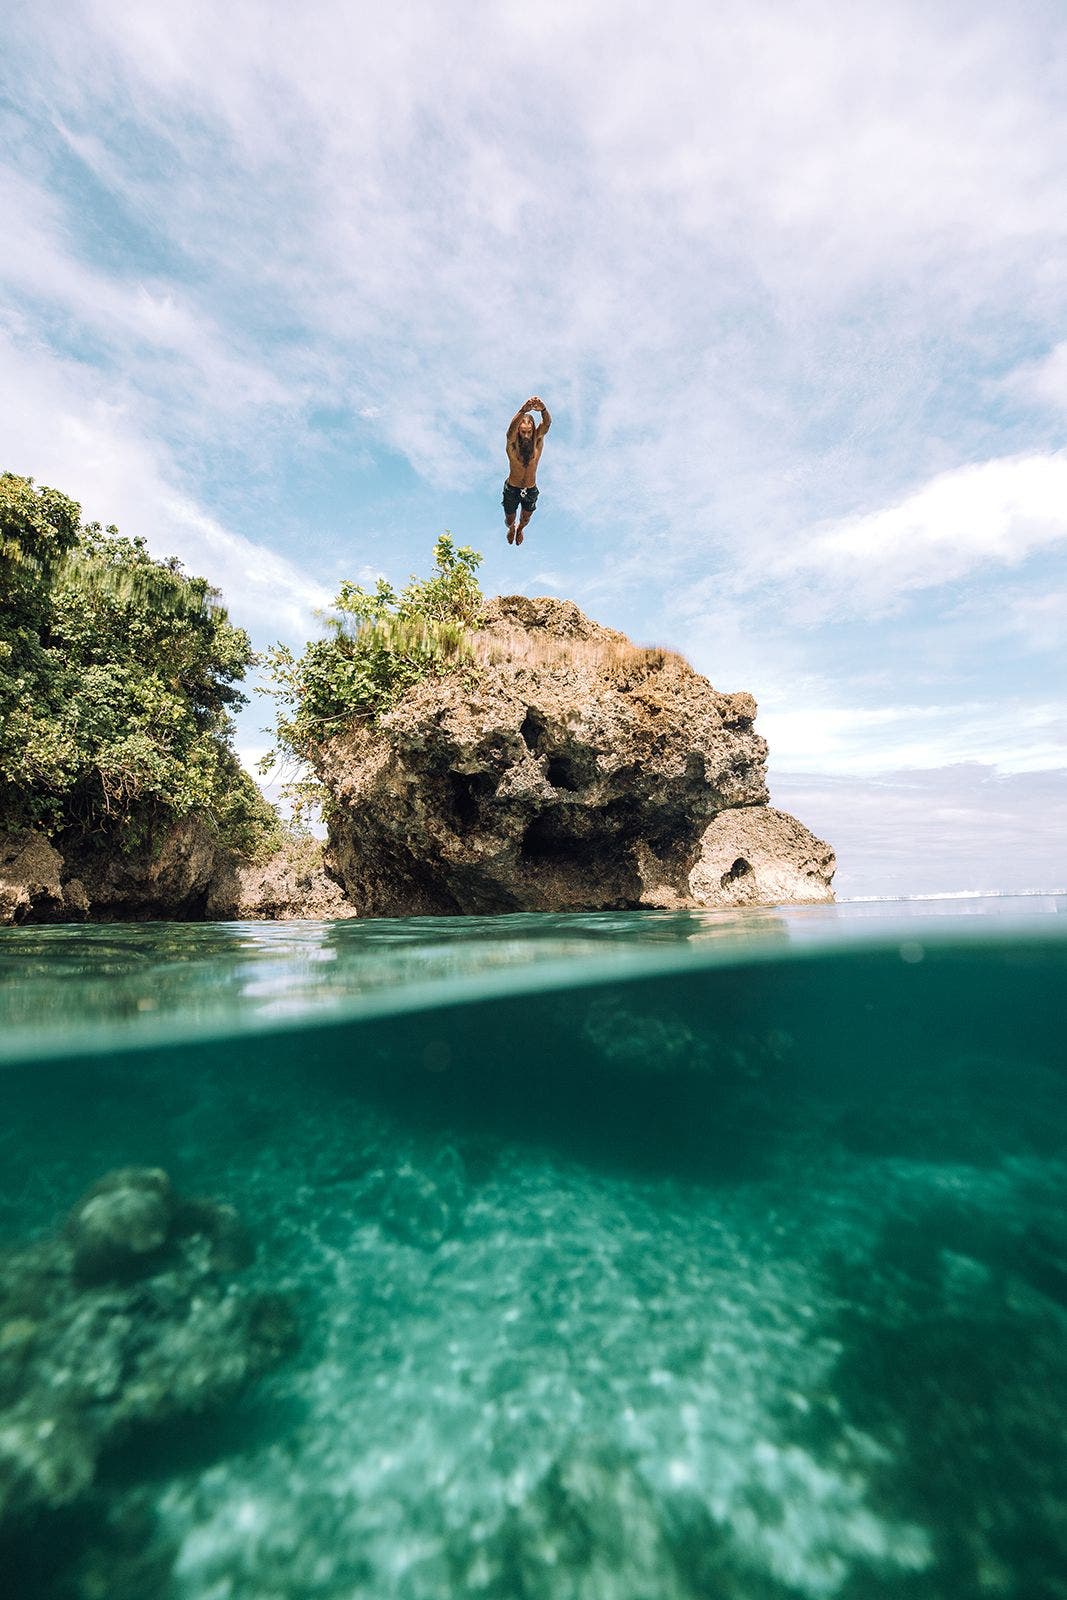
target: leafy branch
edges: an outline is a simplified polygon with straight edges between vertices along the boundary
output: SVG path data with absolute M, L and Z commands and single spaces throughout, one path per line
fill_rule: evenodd
M 259 770 L 270 771 L 283 753 L 312 768 L 323 745 L 352 720 L 374 721 L 393 707 L 416 682 L 473 664 L 470 633 L 479 623 L 483 599 L 476 575 L 482 557 L 470 547 L 457 547 L 447 532 L 436 541 L 434 573 L 425 580 L 414 576 L 399 594 L 382 578 L 372 591 L 350 582 L 342 583 L 331 614 L 326 617 L 327 636 L 309 643 L 299 657 L 286 645 L 278 644 L 264 658 L 280 708 L 276 728 L 279 748 L 264 757 Z

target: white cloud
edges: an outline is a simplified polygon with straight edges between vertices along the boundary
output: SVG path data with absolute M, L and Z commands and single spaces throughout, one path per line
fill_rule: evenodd
M 66 133 L 99 175 L 220 282 L 263 294 L 329 345 L 316 367 L 417 470 L 448 486 L 469 486 L 499 454 L 499 419 L 513 392 L 544 382 L 582 440 L 568 455 L 554 439 L 558 488 L 573 509 L 602 523 L 621 517 L 641 540 L 655 527 L 685 551 L 701 538 L 733 551 L 745 548 L 754 523 L 772 544 L 835 506 L 883 497 L 916 467 L 914 431 L 902 426 L 901 410 L 958 329 L 994 306 L 1055 318 L 1067 285 L 1048 273 L 1067 229 L 1062 159 L 1067 113 L 1042 31 L 980 4 L 967 13 L 896 2 L 853 14 L 823 0 L 786 8 L 758 1 L 727 18 L 672 0 L 653 14 L 601 1 L 570 9 L 482 8 L 460 27 L 449 10 L 418 2 L 367 23 L 359 8 L 324 4 L 294 23 L 249 4 L 144 5 L 133 19 L 117 0 L 97 0 L 39 28 L 72 91 Z M 104 148 L 99 104 L 124 100 L 170 158 L 165 185 Z M 514 116 L 538 84 L 533 123 Z M 611 512 L 602 505 L 605 474 L 618 484 Z M 862 448 L 840 449 L 846 427 Z
M 983 565 L 1016 566 L 1037 550 L 1067 541 L 1067 452 L 984 461 L 941 474 L 895 505 L 854 519 L 845 519 L 799 537 L 793 550 L 778 559 L 776 577 L 808 572 L 828 581 L 836 593 L 858 608 L 881 604 L 907 591 L 952 582 Z
M 985 701 L 960 704 L 845 706 L 814 702 L 761 707 L 756 727 L 769 742 L 772 762 L 781 771 L 845 774 L 872 774 L 888 769 L 925 769 L 950 763 L 983 762 L 1003 773 L 1023 773 L 1067 766 L 1067 709 L 1061 701 L 1021 702 L 1008 697 L 994 705 Z
M 886 3 L 849 12 L 829 0 L 787 8 L 755 3 L 729 18 L 709 14 L 697 32 L 694 7 L 684 2 L 660 6 L 637 42 L 627 29 L 603 29 L 586 6 L 579 15 L 604 51 L 603 70 L 587 87 L 590 121 L 621 185 L 629 192 L 665 191 L 682 207 L 687 225 L 749 244 L 762 233 L 763 259 L 779 274 L 819 264 L 835 284 L 872 271 L 882 277 L 887 250 L 929 262 L 948 250 L 954 257 L 1063 226 L 1043 213 L 1042 197 L 1061 190 L 1054 129 L 1063 127 L 1064 108 L 1056 87 L 1055 56 L 1041 60 L 1039 30 L 1016 27 L 993 7 L 971 6 L 965 26 L 955 8 Z M 572 74 L 577 80 L 586 54 L 579 48 Z
M 986 657 L 1043 677 L 1056 684 L 1064 677 L 1059 668 L 1067 633 L 1067 562 L 1061 558 L 1056 564 L 1049 563 L 1040 583 L 1028 582 L 1025 570 L 1013 581 L 1002 579 L 967 593 L 955 606 L 943 608 L 938 614 L 931 642 L 945 637 L 950 627 L 971 640 L 981 640 Z M 1052 663 L 1053 677 L 1049 680 L 1048 665 L 1039 658 L 1051 656 L 1057 659 Z
M 1067 638 L 1067 589 L 1055 589 L 1042 592 L 1017 594 L 1007 597 L 1001 608 L 1000 625 L 1004 632 L 1017 635 L 1028 650 L 1057 653 L 1061 658 Z
M 165 378 L 168 388 L 183 387 L 201 397 L 205 391 L 229 397 L 229 407 L 279 405 L 289 398 L 288 392 L 262 364 L 238 356 L 204 308 L 167 282 L 105 274 L 79 259 L 68 225 L 56 200 L 19 173 L 0 165 L 0 214 L 18 221 L 8 231 L 6 246 L 0 254 L 0 286 L 23 307 L 32 305 L 39 317 L 57 317 L 83 343 L 88 336 L 105 339 L 110 357 L 120 356 L 128 378 L 139 367 L 143 383 L 150 389 L 159 376 L 149 364 L 163 356 L 171 360 Z
M 181 487 L 178 475 L 162 447 L 139 430 L 131 405 L 102 398 L 93 371 L 36 347 L 25 347 L 0 327 L 0 368 L 5 376 L 0 392 L 0 430 L 5 456 L 1 466 L 64 490 L 81 502 L 86 520 L 117 523 L 125 534 L 144 536 L 156 557 L 178 556 L 191 572 L 206 576 L 221 590 L 233 620 L 268 641 L 279 635 L 302 641 L 313 626 L 312 610 L 327 604 L 332 596 L 283 556 L 220 525 Z

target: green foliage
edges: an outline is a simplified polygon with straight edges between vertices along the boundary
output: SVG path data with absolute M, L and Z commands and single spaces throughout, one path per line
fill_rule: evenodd
M 253 862 L 265 861 L 279 849 L 289 833 L 274 806 L 267 801 L 257 783 L 241 765 L 233 751 L 227 747 L 221 751 L 211 787 L 211 798 L 207 808 L 215 823 L 221 840 L 242 857 Z
M 473 662 L 469 631 L 478 625 L 483 600 L 475 571 L 483 558 L 470 547 L 457 548 L 447 532 L 435 543 L 435 573 L 425 581 L 413 577 L 399 594 L 383 579 L 373 592 L 346 581 L 340 588 L 326 638 L 309 642 L 299 658 L 285 645 L 276 646 L 265 658 L 276 686 L 272 691 L 284 709 L 276 721 L 280 748 L 300 762 L 313 762 L 317 749 L 351 719 L 375 719 L 394 706 L 413 685 L 428 676 L 455 671 Z M 278 757 L 273 751 L 262 764 L 268 769 Z
M 78 541 L 80 506 L 58 491 L 46 488 L 34 488 L 32 480 L 0 473 L 0 594 L 3 598 L 5 614 L 34 615 L 39 610 L 41 582 L 64 555 L 73 550 Z
M 0 483 L 0 827 L 39 826 L 50 833 L 104 834 L 133 844 L 150 837 L 156 825 L 197 810 L 213 816 L 225 841 L 247 854 L 279 833 L 278 819 L 232 753 L 229 708 L 246 699 L 235 686 L 253 658 L 248 636 L 233 626 L 206 580 L 186 576 L 177 561 L 156 562 L 140 539 L 123 539 L 114 528 L 80 524 L 80 507 L 58 492 L 5 472 Z

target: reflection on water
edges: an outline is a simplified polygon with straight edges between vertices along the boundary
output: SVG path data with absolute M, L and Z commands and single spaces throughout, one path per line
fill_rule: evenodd
M 14 1030 L 33 1032 L 21 1041 L 29 1050 L 44 1043 L 44 1033 L 92 1023 L 125 1024 L 132 1037 L 152 1032 L 143 1025 L 174 1018 L 185 1029 L 243 1025 L 328 1012 L 372 995 L 484 976 L 503 969 L 629 958 L 656 951 L 676 953 L 688 945 L 710 941 L 771 941 L 789 937 L 785 919 L 760 910 L 745 917 L 664 913 L 392 919 L 321 923 L 116 924 L 12 929 L 0 934 L 0 1012 L 10 1054 Z
M 171 923 L 39 926 L 0 930 L 0 1059 L 62 1049 L 76 1030 L 84 1047 L 108 1048 L 127 1041 L 182 1037 L 295 1022 L 302 1018 L 435 1002 L 447 993 L 468 997 L 476 987 L 529 974 L 566 982 L 664 961 L 673 967 L 695 958 L 734 961 L 817 944 L 835 945 L 872 937 L 913 939 L 918 918 L 924 939 L 999 927 L 1022 915 L 1045 933 L 1058 926 L 1067 898 L 988 898 L 887 905 L 858 903 L 720 912 L 643 912 L 365 920 L 324 923 Z

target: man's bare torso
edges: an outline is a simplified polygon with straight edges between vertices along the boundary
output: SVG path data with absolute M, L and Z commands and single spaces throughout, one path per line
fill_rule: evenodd
M 506 446 L 509 465 L 508 483 L 514 487 L 525 488 L 536 486 L 536 474 L 544 443 L 543 437 L 535 433 L 530 456 L 528 461 L 524 461 L 518 437 L 509 439 Z

